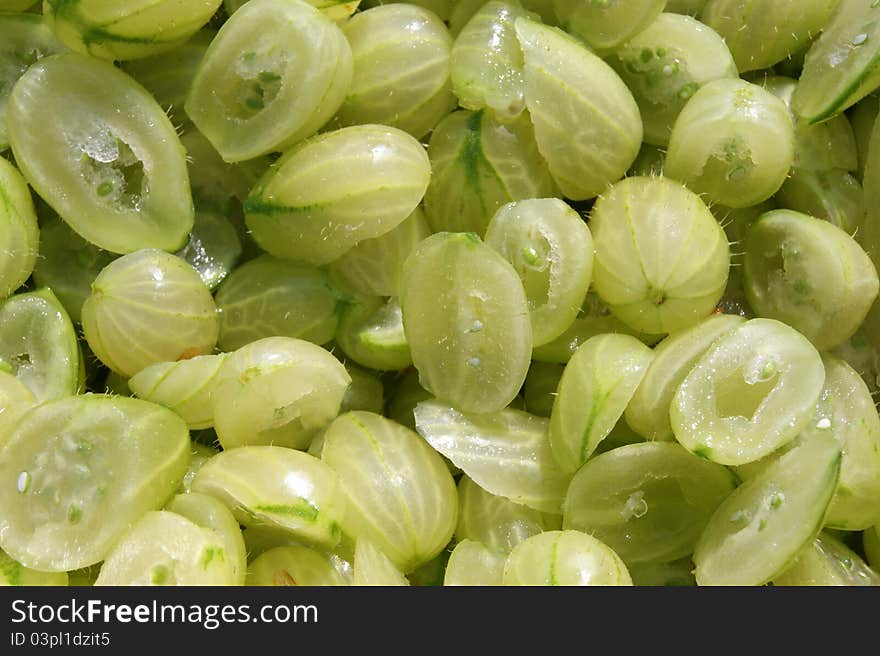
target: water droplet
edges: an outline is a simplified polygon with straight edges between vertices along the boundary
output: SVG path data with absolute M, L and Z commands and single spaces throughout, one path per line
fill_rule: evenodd
M 852 41 L 852 45 L 857 47 L 863 45 L 868 39 L 867 33 L 861 33 L 854 37 Z
M 815 428 L 822 429 L 827 429 L 831 427 L 831 421 L 828 417 L 824 417 L 818 421 Z
M 474 367 L 478 367 L 481 363 L 481 362 L 480 358 L 476 357 L 471 357 L 466 360 L 466 363 L 470 366 Z
M 30 486 L 31 480 L 31 475 L 26 471 L 22 471 L 19 475 L 17 481 L 17 488 L 18 492 L 23 494 L 27 492 Z
M 483 322 L 479 320 L 475 320 L 469 330 L 469 332 L 473 333 L 480 332 L 484 326 Z

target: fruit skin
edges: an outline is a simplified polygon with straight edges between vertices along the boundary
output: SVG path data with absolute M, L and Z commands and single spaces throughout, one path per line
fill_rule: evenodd
M 724 292 L 730 268 L 730 249 L 725 233 L 700 197 L 675 180 L 663 177 L 629 177 L 615 184 L 596 201 L 589 218 L 594 246 L 593 289 L 617 318 L 634 330 L 645 333 L 662 334 L 678 331 L 700 322 L 713 311 Z
M 527 299 L 521 281 L 509 263 L 472 233 L 437 233 L 421 242 L 405 262 L 401 295 L 404 328 L 414 364 L 419 373 L 420 384 L 439 399 L 447 401 L 464 412 L 487 413 L 503 410 L 518 393 L 525 379 L 530 363 L 532 336 Z
M 132 376 L 151 364 L 189 358 L 211 353 L 218 339 L 219 323 L 213 298 L 197 272 L 186 262 L 163 251 L 152 249 L 145 249 L 119 258 L 103 269 L 92 285 L 92 293 L 82 307 L 83 330 L 88 344 L 101 361 L 111 369 L 127 377 Z

